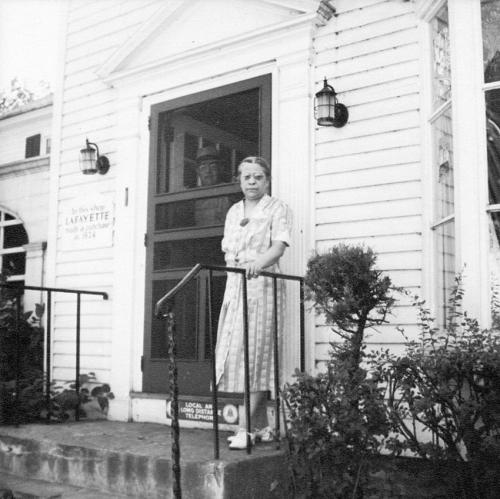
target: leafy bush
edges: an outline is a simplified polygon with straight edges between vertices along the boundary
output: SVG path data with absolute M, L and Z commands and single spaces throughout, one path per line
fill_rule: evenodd
M 308 299 L 312 300 L 317 311 L 322 314 L 340 341 L 331 345 L 330 357 L 326 364 L 326 370 L 316 375 L 296 372 L 296 382 L 285 385 L 284 396 L 287 407 L 287 420 L 293 477 L 301 494 L 311 498 L 326 498 L 363 497 L 369 490 L 370 475 L 377 469 L 377 462 L 372 457 L 377 455 L 389 430 L 382 390 L 370 376 L 366 368 L 365 334 L 368 328 L 384 323 L 394 301 L 391 295 L 391 281 L 375 268 L 376 257 L 372 250 L 359 246 L 339 245 L 327 253 L 314 256 L 309 260 L 305 279 Z
M 398 434 L 387 442 L 394 453 L 409 451 L 438 465 L 447 463 L 447 484 L 451 497 L 461 497 L 473 499 L 500 497 L 500 474 L 498 466 L 500 459 L 500 333 L 498 329 L 481 330 L 476 320 L 469 317 L 462 307 L 463 290 L 460 276 L 450 298 L 445 328 L 438 328 L 423 302 L 416 298 L 414 304 L 418 308 L 420 332 L 418 341 L 407 341 L 405 355 L 398 356 L 388 351 L 379 351 L 373 356 L 378 380 L 386 385 L 387 409 L 392 428 Z
M 11 290 L 4 290 L 0 298 L 0 423 L 29 422 L 37 419 L 44 405 L 43 388 L 43 345 L 44 333 L 39 321 L 43 314 L 43 307 L 37 306 L 36 312 L 18 313 L 16 306 L 15 293 Z M 16 402 L 16 373 L 19 369 L 18 388 L 18 394 Z
M 45 306 L 36 304 L 35 312 L 17 313 L 15 294 L 19 291 L 6 288 L 0 289 L 0 423 L 8 424 L 33 422 L 46 419 L 50 410 L 50 421 L 64 421 L 74 418 L 77 404 L 81 418 L 97 419 L 106 417 L 109 405 L 109 400 L 114 398 L 109 385 L 98 382 L 94 373 L 80 375 L 80 391 L 77 395 L 75 382 L 64 383 L 52 382 L 49 399 L 50 409 L 45 394 L 46 378 L 43 371 L 44 339 L 44 331 L 41 324 Z M 18 394 L 16 399 L 16 373 L 18 369 L 19 375 L 17 380 Z M 4 281 L 0 273 L 0 283 Z

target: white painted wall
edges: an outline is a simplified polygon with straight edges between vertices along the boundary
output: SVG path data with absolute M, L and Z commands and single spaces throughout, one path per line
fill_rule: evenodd
M 50 138 L 52 108 L 50 99 L 45 99 L 43 107 L 17 114 L 11 113 L 0 118 L 0 207 L 16 214 L 23 222 L 29 238 L 30 243 L 47 241 L 49 176 L 49 158 L 45 149 L 46 139 Z M 27 137 L 41 133 L 41 156 L 25 159 L 25 142 Z
M 100 380 L 110 382 L 117 397 L 111 416 L 122 420 L 130 416 L 129 389 L 141 390 L 139 363 L 142 347 L 144 311 L 144 245 L 149 139 L 146 119 L 153 104 L 266 73 L 273 75 L 273 192 L 288 202 L 295 213 L 295 241 L 285 257 L 285 272 L 303 273 L 309 252 L 340 242 L 364 242 L 380 253 L 379 264 L 398 284 L 417 291 L 421 288 L 422 248 L 418 37 L 412 4 L 390 0 L 336 0 L 337 16 L 316 30 L 314 10 L 287 9 L 256 0 L 254 11 L 245 0 L 246 17 L 243 21 L 231 2 L 230 19 L 223 16 L 225 0 L 211 0 L 212 12 L 207 18 L 207 2 L 187 2 L 186 11 L 175 11 L 184 4 L 179 0 L 167 3 L 157 0 L 89 1 L 74 0 L 69 6 L 58 145 L 52 182 L 58 215 L 78 196 L 96 193 L 114 198 L 116 215 L 113 247 L 66 251 L 59 246 L 61 220 L 54 220 L 52 283 L 57 286 L 107 291 L 111 300 L 84 299 L 82 330 L 82 372 L 95 371 Z M 55 303 L 54 377 L 73 377 L 74 303 L 62 296 Z M 343 129 L 325 128 L 314 130 L 313 97 L 326 75 L 351 113 L 349 122 Z M 83 176 L 78 169 L 78 153 L 88 136 L 112 162 L 107 176 Z M 325 358 L 330 337 L 327 327 L 311 318 L 308 329 L 308 365 Z M 179 32 L 196 34 L 192 48 L 186 35 L 174 53 L 162 49 L 161 41 Z M 399 305 L 393 321 L 414 328 L 415 318 L 410 307 Z M 375 342 L 398 344 L 394 326 L 384 326 Z M 270 26 L 247 19 L 253 13 L 260 17 L 267 8 Z M 291 337 L 286 354 L 290 360 L 297 357 L 296 341 Z M 217 40 L 214 24 L 223 19 L 225 40 Z M 294 331 L 296 320 L 290 318 L 289 331 Z M 205 39 L 203 30 L 207 23 L 212 23 Z
M 37 134 L 41 134 L 40 156 L 47 156 L 49 151 L 47 151 L 47 140 L 51 138 L 52 98 L 48 97 L 35 102 L 25 108 L 27 109 L 34 108 L 33 110 L 14 112 L 10 112 L 0 117 L 0 165 L 25 159 L 25 152 L 26 138 Z
M 419 33 L 412 3 L 370 0 L 336 0 L 336 16 L 328 25 L 318 30 L 314 44 L 316 50 L 315 87 L 320 90 L 324 76 L 338 93 L 339 100 L 349 108 L 349 122 L 344 128 L 318 127 L 315 134 L 315 232 L 316 250 L 322 251 L 339 242 L 368 245 L 378 253 L 378 267 L 387 273 L 395 285 L 405 287 L 413 293 L 420 293 L 422 278 L 422 196 L 420 134 L 420 100 Z M 401 324 L 409 334 L 415 331 L 415 312 L 403 299 L 395 309 L 391 324 L 380 327 L 370 340 L 375 345 L 381 343 L 396 346 L 402 339 L 394 327 Z M 328 357 L 329 343 L 335 337 L 319 317 L 316 332 L 315 361 L 320 362 Z

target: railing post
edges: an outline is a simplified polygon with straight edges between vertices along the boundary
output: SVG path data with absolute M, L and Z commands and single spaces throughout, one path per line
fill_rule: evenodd
M 303 372 L 305 371 L 305 319 L 304 302 L 305 298 L 304 287 L 304 281 L 302 278 L 300 281 L 300 371 Z
M 80 409 L 80 325 L 81 296 L 78 292 L 77 295 L 76 334 L 76 379 L 75 386 L 76 396 L 75 419 L 77 421 L 79 421 L 80 415 L 79 413 Z
M 249 369 L 249 342 L 248 319 L 247 287 L 247 280 L 246 273 L 242 273 L 242 292 L 243 304 L 244 346 L 244 400 L 247 430 L 246 435 L 246 446 L 247 454 L 251 454 L 251 419 L 250 396 Z
M 15 300 L 16 304 L 16 317 L 15 321 L 16 327 L 16 362 L 15 385 L 14 408 L 15 417 L 14 418 L 15 425 L 18 426 L 19 424 L 19 407 L 20 375 L 21 364 L 20 333 L 20 322 L 21 317 L 20 296 L 20 292 L 16 290 Z
M 218 414 L 218 398 L 217 394 L 216 371 L 215 344 L 214 340 L 213 327 L 212 293 L 212 288 L 213 270 L 208 270 L 208 318 L 209 338 L 210 346 L 212 387 L 212 408 L 213 420 L 214 442 L 214 459 L 218 460 L 220 456 L 219 441 Z
M 279 439 L 280 441 L 280 382 L 279 375 L 280 371 L 279 366 L 279 347 L 278 324 L 278 307 L 277 278 L 273 276 L 273 324 L 274 346 L 274 378 L 275 400 L 275 439 L 277 442 L 277 448 L 280 449 Z
M 169 387 L 171 395 L 171 411 L 172 421 L 171 425 L 172 453 L 173 461 L 172 465 L 173 477 L 173 493 L 175 499 L 182 499 L 181 484 L 180 451 L 179 440 L 178 396 L 177 370 L 176 357 L 175 326 L 174 312 L 170 311 L 163 316 L 167 322 L 167 338 L 169 361 Z
M 46 332 L 46 342 L 45 346 L 46 358 L 46 393 L 47 421 L 49 422 L 51 418 L 51 322 L 52 294 L 51 290 L 47 290 L 47 309 Z

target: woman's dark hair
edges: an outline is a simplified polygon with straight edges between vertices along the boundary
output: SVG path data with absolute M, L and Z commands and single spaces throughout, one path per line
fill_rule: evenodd
M 271 168 L 267 160 L 262 157 L 256 156 L 248 156 L 242 160 L 238 167 L 238 173 L 240 176 L 241 172 L 241 168 L 242 164 L 247 163 L 256 164 L 262 167 L 262 169 L 263 169 L 267 179 L 270 179 L 271 175 Z

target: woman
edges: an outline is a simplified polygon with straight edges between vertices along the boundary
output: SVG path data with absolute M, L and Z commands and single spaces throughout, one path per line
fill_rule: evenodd
M 241 267 L 246 269 L 248 308 L 250 398 L 251 420 L 255 428 L 264 429 L 267 425 L 266 394 L 274 385 L 273 338 L 273 279 L 258 276 L 262 270 L 279 272 L 278 262 L 290 242 L 291 212 L 285 204 L 267 193 L 270 185 L 270 168 L 265 159 L 258 157 L 246 157 L 238 168 L 241 188 L 245 198 L 231 207 L 227 213 L 222 247 L 228 267 Z M 229 272 L 219 321 L 216 351 L 216 380 L 219 391 L 244 392 L 244 358 L 242 275 Z M 246 448 L 246 430 L 240 429 L 230 442 L 230 449 Z M 278 324 L 283 324 L 284 282 L 278 279 Z

